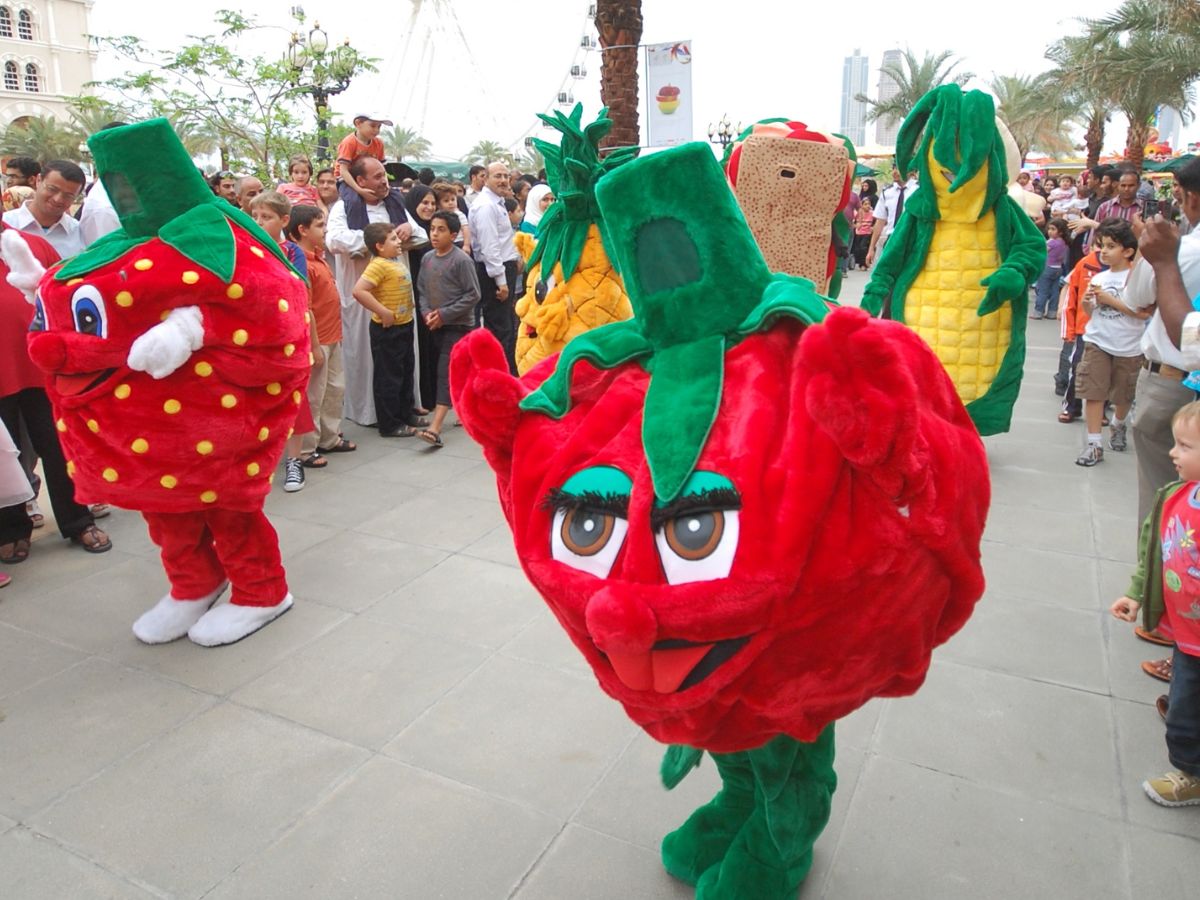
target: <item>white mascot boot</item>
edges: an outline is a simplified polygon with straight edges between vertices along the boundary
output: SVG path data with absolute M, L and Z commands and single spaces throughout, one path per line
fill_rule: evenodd
M 249 606 L 226 603 L 212 608 L 187 630 L 188 637 L 195 643 L 204 646 L 219 646 L 233 643 L 253 633 L 284 613 L 293 606 L 293 596 L 289 593 L 277 604 L 270 607 Z
M 190 629 L 205 615 L 230 583 L 226 580 L 212 592 L 200 598 L 192 600 L 180 600 L 173 597 L 169 592 L 160 599 L 157 604 L 138 618 L 132 626 L 133 633 L 141 641 L 148 644 L 159 644 L 171 642 L 188 634 Z

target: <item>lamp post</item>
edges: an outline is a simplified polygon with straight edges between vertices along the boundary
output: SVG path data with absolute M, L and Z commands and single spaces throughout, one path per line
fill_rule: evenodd
M 727 115 L 723 115 L 721 120 L 714 126 L 711 122 L 708 129 L 708 136 L 711 143 L 720 145 L 723 150 L 731 143 L 742 130 L 740 123 L 736 130 L 732 127 L 728 119 Z
M 291 70 L 291 80 L 297 92 L 311 95 L 315 106 L 318 132 L 316 156 L 318 161 L 329 161 L 328 127 L 329 123 L 328 99 L 346 90 L 358 65 L 358 56 L 347 40 L 329 52 L 328 36 L 315 21 L 307 36 L 293 31 L 287 51 L 287 61 Z M 304 20 L 298 16 L 299 23 Z

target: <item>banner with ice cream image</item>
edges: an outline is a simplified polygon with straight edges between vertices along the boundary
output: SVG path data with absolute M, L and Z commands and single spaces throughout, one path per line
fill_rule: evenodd
M 691 81 L 691 41 L 646 45 L 647 99 L 647 145 L 653 147 L 672 146 L 692 141 L 693 111 Z

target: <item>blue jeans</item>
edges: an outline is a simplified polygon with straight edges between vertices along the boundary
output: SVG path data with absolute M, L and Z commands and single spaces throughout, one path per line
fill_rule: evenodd
M 1035 312 L 1039 314 L 1054 315 L 1057 311 L 1059 291 L 1058 281 L 1062 274 L 1062 266 L 1053 266 L 1047 265 L 1035 285 Z
M 1200 777 L 1200 659 L 1176 648 L 1173 654 L 1168 713 L 1166 721 L 1166 739 L 1170 763 L 1184 773 Z

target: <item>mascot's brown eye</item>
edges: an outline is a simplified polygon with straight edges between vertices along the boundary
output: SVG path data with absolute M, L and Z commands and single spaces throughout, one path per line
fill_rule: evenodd
M 608 513 L 582 508 L 567 510 L 562 521 L 560 535 L 563 543 L 568 550 L 579 556 L 592 556 L 600 552 L 609 542 L 613 534 L 616 517 Z
M 699 560 L 710 556 L 720 544 L 725 528 L 725 514 L 721 511 L 709 511 L 681 516 L 666 523 L 664 530 L 668 545 L 674 553 L 684 560 Z

